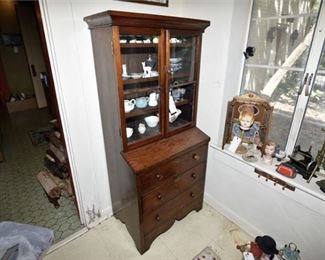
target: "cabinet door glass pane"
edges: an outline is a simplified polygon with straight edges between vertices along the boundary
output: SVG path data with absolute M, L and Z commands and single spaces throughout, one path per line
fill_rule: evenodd
M 124 102 L 125 128 L 128 146 L 139 141 L 147 139 L 161 134 L 160 102 L 161 88 L 159 74 L 159 36 L 155 35 L 120 35 L 122 75 Z
M 195 70 L 196 37 L 190 36 L 175 35 L 172 32 L 169 41 L 169 72 L 168 76 L 169 94 L 168 105 L 169 103 L 169 119 L 168 130 L 172 131 L 181 127 L 191 124 L 193 121 L 196 84 L 197 84 Z
M 309 150 L 311 147 L 311 152 L 313 156 L 316 156 L 318 151 L 322 148 L 323 143 L 325 140 L 325 132 L 321 130 L 325 127 L 325 72 L 324 67 L 325 55 L 324 46 L 323 48 L 320 63 L 318 68 L 316 76 L 311 93 L 309 99 L 307 108 L 300 132 L 297 142 L 297 145 L 300 145 L 302 150 Z

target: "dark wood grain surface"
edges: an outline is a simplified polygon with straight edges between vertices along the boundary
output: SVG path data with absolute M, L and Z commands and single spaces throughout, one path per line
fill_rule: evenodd
M 151 144 L 146 145 L 122 154 L 125 159 L 136 174 L 140 173 L 146 170 L 154 168 L 158 163 L 168 160 L 188 150 L 209 142 L 210 138 L 200 130 L 198 128 L 194 127 L 171 137 L 163 139 Z
M 204 31 L 204 29 L 210 25 L 210 21 L 204 20 L 184 18 L 180 17 L 176 17 L 157 15 L 153 15 L 142 13 L 135 13 L 118 11 L 114 11 L 108 10 L 108 11 L 85 17 L 83 20 L 87 22 L 90 29 L 98 27 L 109 26 L 121 26 L 140 27 L 149 28 L 147 27 L 158 28 L 162 28 L 177 29 L 181 30 Z

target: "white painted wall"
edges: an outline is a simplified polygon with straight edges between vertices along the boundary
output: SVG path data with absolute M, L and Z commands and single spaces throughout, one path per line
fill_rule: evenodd
M 209 164 L 207 173 L 206 190 L 205 198 L 208 203 L 219 210 L 221 213 L 236 223 L 254 236 L 263 234 L 267 234 L 273 237 L 276 241 L 279 249 L 285 244 L 291 242 L 295 242 L 301 252 L 302 259 L 319 260 L 323 260 L 324 256 L 325 240 L 324 236 L 325 232 L 325 206 L 324 201 L 309 195 L 301 190 L 297 189 L 293 192 L 289 190 L 283 190 L 280 185 L 274 186 L 272 181 L 266 182 L 264 177 L 258 178 L 254 171 L 254 167 L 248 165 L 235 159 L 221 151 L 212 147 L 209 151 Z

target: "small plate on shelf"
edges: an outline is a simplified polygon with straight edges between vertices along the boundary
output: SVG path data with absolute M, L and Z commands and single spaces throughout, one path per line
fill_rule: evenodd
M 131 73 L 131 78 L 134 79 L 138 79 L 142 78 L 143 74 L 144 73 Z
M 153 77 L 157 77 L 159 75 L 158 71 L 151 71 L 151 76 Z

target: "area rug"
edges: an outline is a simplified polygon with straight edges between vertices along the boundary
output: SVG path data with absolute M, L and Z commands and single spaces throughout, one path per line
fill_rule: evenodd
M 193 258 L 193 260 L 221 260 L 221 258 L 213 251 L 211 247 L 207 247 L 203 249 L 198 255 Z
M 54 131 L 53 127 L 51 126 L 47 127 L 45 127 L 29 131 L 29 135 L 31 139 L 32 144 L 36 146 L 37 145 L 47 144 L 48 142 L 48 138 Z

